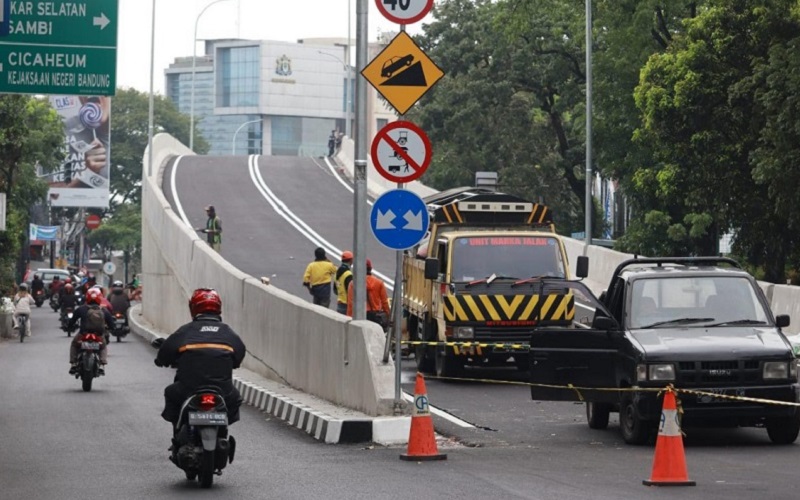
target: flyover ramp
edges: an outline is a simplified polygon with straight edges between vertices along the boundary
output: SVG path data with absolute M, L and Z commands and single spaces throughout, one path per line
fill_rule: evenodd
M 278 288 L 263 285 L 260 281 L 241 271 L 212 250 L 173 210 L 161 190 L 166 165 L 176 156 L 193 156 L 191 151 L 169 135 L 160 134 L 153 139 L 153 168 L 148 164 L 148 152 L 144 156 L 143 201 L 143 236 L 142 261 L 144 289 L 142 308 L 143 317 L 160 332 L 172 332 L 188 321 L 187 306 L 189 295 L 197 287 L 213 287 L 220 291 L 223 298 L 223 317 L 242 337 L 248 348 L 245 367 L 260 375 L 283 383 L 331 402 L 375 416 L 392 414 L 394 393 L 394 365 L 381 363 L 384 337 L 380 328 L 370 321 L 354 321 L 331 310 L 327 311 Z

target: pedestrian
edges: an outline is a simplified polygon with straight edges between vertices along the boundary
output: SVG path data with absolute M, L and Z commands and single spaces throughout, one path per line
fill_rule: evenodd
M 336 139 L 335 134 L 335 130 L 332 130 L 330 135 L 328 139 L 328 156 L 331 157 L 334 155 Z
M 336 131 L 335 144 L 335 151 L 338 153 L 341 149 L 342 142 L 344 134 L 340 131 Z
M 303 284 L 309 291 L 313 298 L 313 303 L 328 308 L 330 304 L 331 294 L 331 284 L 338 269 L 328 260 L 324 249 L 319 247 L 314 250 L 315 260 L 308 265 L 304 273 Z
M 386 329 L 390 323 L 391 314 L 386 287 L 382 280 L 372 275 L 372 263 L 368 258 L 366 262 L 367 275 L 366 280 L 367 302 L 366 319 L 379 324 L 382 328 Z M 353 302 L 354 284 L 352 280 L 348 288 L 347 309 L 347 315 L 353 317 Z
M 353 256 L 352 252 L 348 251 L 344 251 L 341 256 L 341 265 L 337 270 L 335 278 L 334 285 L 337 295 L 337 311 L 341 314 L 347 314 L 347 298 L 349 285 L 352 280 L 353 276 L 351 268 Z
M 221 235 L 222 231 L 221 224 L 221 219 L 217 216 L 214 205 L 205 206 L 205 210 L 208 217 L 205 228 L 196 228 L 196 230 L 207 234 L 207 242 L 213 249 L 219 253 L 221 250 Z

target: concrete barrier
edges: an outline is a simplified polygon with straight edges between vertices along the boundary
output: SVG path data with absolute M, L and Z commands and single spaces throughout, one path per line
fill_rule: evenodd
M 394 399 L 394 364 L 382 362 L 384 337 L 381 328 L 371 322 L 350 320 L 331 311 L 320 308 L 273 287 L 265 286 L 258 280 L 236 269 L 215 252 L 173 212 L 160 187 L 164 168 L 172 156 L 194 154 L 167 133 L 154 137 L 152 172 L 148 164 L 148 151 L 144 155 L 142 279 L 144 286 L 142 313 L 146 321 L 162 332 L 172 332 L 189 320 L 188 299 L 194 289 L 204 287 L 217 288 L 223 299 L 223 318 L 243 339 L 248 348 L 245 367 L 258 374 L 334 403 L 375 416 L 392 414 Z

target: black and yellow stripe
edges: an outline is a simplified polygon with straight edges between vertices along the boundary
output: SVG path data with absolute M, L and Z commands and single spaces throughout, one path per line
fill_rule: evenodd
M 452 223 L 456 222 L 459 223 L 463 223 L 463 220 L 455 202 L 451 204 L 442 207 L 442 211 L 448 223 Z
M 521 321 L 538 321 L 571 323 L 574 318 L 575 310 L 574 296 L 570 294 L 550 294 L 545 295 L 447 295 L 442 297 L 444 316 L 446 321 L 451 322 Z
M 181 346 L 178 350 L 180 354 L 188 350 L 207 349 L 212 349 L 223 350 L 231 352 L 234 352 L 234 348 L 230 346 L 225 344 L 211 343 L 197 343 L 193 344 L 188 344 Z
M 533 208 L 527 221 L 528 224 L 542 224 L 551 222 L 552 219 L 549 213 L 550 212 L 549 208 L 543 205 L 535 204 L 534 203 Z

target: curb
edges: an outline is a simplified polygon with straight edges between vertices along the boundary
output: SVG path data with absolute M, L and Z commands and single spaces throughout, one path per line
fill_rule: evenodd
M 292 389 L 298 395 L 296 399 L 264 386 L 291 389 L 240 367 L 237 371 L 248 374 L 244 377 L 234 374 L 233 384 L 239 391 L 245 403 L 284 421 L 290 425 L 306 432 L 315 439 L 329 444 L 350 443 L 377 443 L 383 445 L 403 445 L 407 443 L 410 430 L 411 417 L 374 417 L 347 409 L 340 409 L 326 402 L 324 406 L 328 406 L 340 413 L 346 413 L 346 416 L 337 417 L 303 402 L 298 399 L 319 400 Z M 149 342 L 164 335 L 143 324 L 140 304 L 130 307 L 129 320 L 131 331 Z M 259 383 L 247 379 L 256 379 Z

